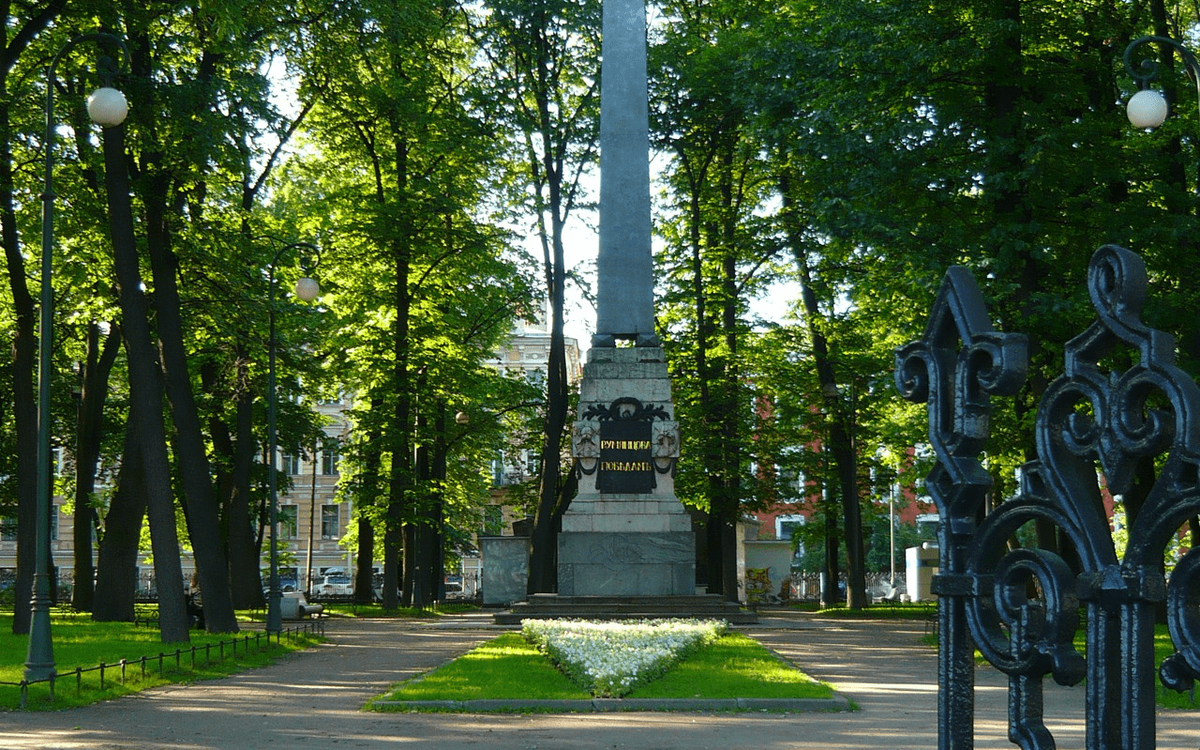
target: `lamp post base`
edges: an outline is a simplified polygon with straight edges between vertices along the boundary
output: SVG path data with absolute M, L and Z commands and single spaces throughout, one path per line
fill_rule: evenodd
M 36 593 L 32 603 L 30 635 L 24 674 L 25 680 L 32 682 L 53 679 L 56 675 L 56 668 L 54 659 L 48 596 L 44 597 L 40 591 L 46 586 L 43 580 L 34 584 Z
M 278 633 L 282 631 L 282 615 L 281 606 L 282 594 L 280 590 L 275 589 L 268 593 L 268 603 L 267 616 L 265 628 L 268 633 Z

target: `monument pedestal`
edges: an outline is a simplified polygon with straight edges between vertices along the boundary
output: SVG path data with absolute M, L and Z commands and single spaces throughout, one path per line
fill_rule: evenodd
M 695 545 L 690 516 L 674 494 L 674 471 L 679 452 L 679 428 L 673 417 L 670 384 L 664 355 L 660 346 L 614 347 L 592 347 L 581 384 L 579 414 L 573 430 L 573 450 L 581 471 L 578 494 L 565 514 L 558 540 L 558 593 L 563 596 L 691 596 L 695 594 Z

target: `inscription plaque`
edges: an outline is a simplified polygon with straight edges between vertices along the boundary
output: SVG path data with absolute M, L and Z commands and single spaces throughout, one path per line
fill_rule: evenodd
M 653 492 L 656 484 L 652 456 L 651 423 L 642 419 L 600 422 L 600 445 L 598 466 L 597 489 L 602 493 L 629 494 L 641 494 Z

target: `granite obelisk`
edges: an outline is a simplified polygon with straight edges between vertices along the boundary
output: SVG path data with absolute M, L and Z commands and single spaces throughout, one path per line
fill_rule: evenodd
M 665 356 L 654 331 L 653 274 L 651 236 L 645 0 L 604 0 L 601 87 L 601 182 L 597 312 L 597 327 L 581 384 L 578 420 L 574 424 L 572 446 L 579 473 L 579 491 L 563 518 L 558 547 L 558 594 L 572 597 L 670 597 L 695 595 L 695 541 L 690 516 L 674 494 L 674 475 L 680 444 Z
M 615 339 L 632 339 L 645 346 L 657 343 L 654 338 L 653 283 L 649 165 L 648 88 L 646 53 L 646 28 L 644 0 L 603 0 L 600 144 L 600 201 L 597 312 L 597 327 L 593 345 L 612 346 Z

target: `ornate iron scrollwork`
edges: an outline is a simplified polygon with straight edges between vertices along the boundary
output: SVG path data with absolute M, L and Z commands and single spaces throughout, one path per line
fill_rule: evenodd
M 980 291 L 967 269 L 952 267 L 947 271 L 922 339 L 896 351 L 896 381 L 901 394 L 912 401 L 928 403 L 929 439 L 938 459 L 925 484 L 940 513 L 939 534 L 939 748 L 967 748 L 973 746 L 974 700 L 974 648 L 966 622 L 966 602 L 982 584 L 971 577 L 966 564 L 975 530 L 975 519 L 992 481 L 979 459 L 989 433 L 990 395 L 1012 395 L 1023 384 L 1027 368 L 1027 342 L 1023 336 L 996 332 L 989 321 Z
M 991 663 L 1010 677 L 1010 740 L 1026 749 L 1054 748 L 1055 743 L 1042 718 L 1041 680 L 1047 675 L 1068 686 L 1087 678 L 1087 747 L 1120 750 L 1154 748 L 1154 608 L 1166 600 L 1170 632 L 1178 651 L 1161 666 L 1164 685 L 1186 690 L 1200 674 L 1200 551 L 1192 550 L 1178 561 L 1167 585 L 1163 570 L 1165 551 L 1181 527 L 1200 512 L 1200 387 L 1174 364 L 1174 339 L 1142 322 L 1147 283 L 1144 264 L 1136 254 L 1112 245 L 1099 248 L 1089 265 L 1087 282 L 1096 321 L 1065 345 L 1063 373 L 1050 384 L 1041 398 L 1035 420 L 1037 459 L 1023 467 L 1020 493 L 976 523 L 976 511 L 989 483 L 977 459 L 987 436 L 988 395 L 1011 394 L 1024 378 L 1024 343 L 990 330 L 978 291 L 963 269 L 948 272 L 924 338 L 897 351 L 897 384 L 906 398 L 929 403 L 930 435 L 938 460 L 928 482 L 942 519 L 939 538 L 941 573 L 935 580 L 941 626 L 939 748 L 972 747 L 973 689 L 967 635 Z M 1132 490 L 1139 466 L 1152 461 L 1157 472 L 1135 519 L 1128 526 L 1125 550 L 1119 557 L 1104 504 L 1105 491 L 1118 498 Z M 1048 522 L 1059 529 L 1072 548 L 1071 563 L 1053 551 L 1009 548 L 1016 530 L 1030 521 Z M 1081 605 L 1086 606 L 1086 658 L 1073 646 Z

